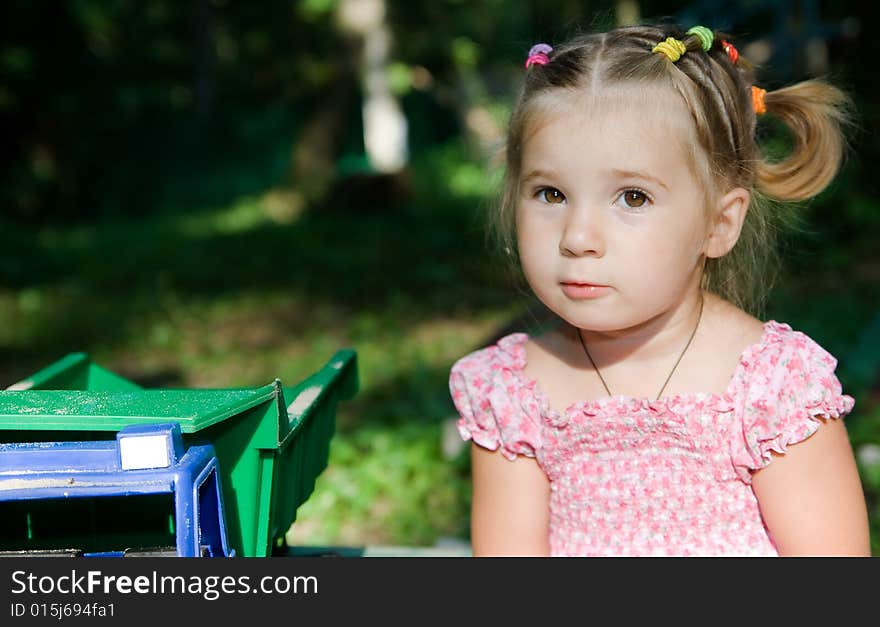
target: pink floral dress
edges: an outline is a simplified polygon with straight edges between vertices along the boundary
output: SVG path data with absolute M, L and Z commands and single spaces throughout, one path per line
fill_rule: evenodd
M 524 378 L 526 333 L 513 333 L 458 360 L 452 368 L 449 381 L 451 396 L 460 416 L 457 425 L 462 437 L 513 460 L 517 455 L 533 457 L 550 479 L 550 549 L 553 556 L 770 556 L 779 555 L 763 521 L 751 484 L 751 473 L 771 463 L 770 451 L 784 453 L 788 445 L 803 441 L 819 427 L 818 416 L 839 418 L 851 411 L 855 399 L 844 394 L 834 373 L 838 361 L 806 335 L 776 321 L 765 322 L 762 338 L 743 352 L 725 393 L 685 393 L 656 400 L 618 396 L 574 403 L 561 414 L 553 410 L 535 381 Z

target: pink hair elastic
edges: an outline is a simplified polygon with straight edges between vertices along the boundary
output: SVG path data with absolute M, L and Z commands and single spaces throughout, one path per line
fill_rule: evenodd
M 525 63 L 525 68 L 527 69 L 532 65 L 547 65 L 550 61 L 548 54 L 554 51 L 552 47 L 545 43 L 538 43 L 530 48 L 527 59 Z

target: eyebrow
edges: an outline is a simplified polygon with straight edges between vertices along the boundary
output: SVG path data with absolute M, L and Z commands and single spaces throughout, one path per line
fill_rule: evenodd
M 616 176 L 627 178 L 640 178 L 654 183 L 668 191 L 669 189 L 667 185 L 662 180 L 642 172 L 626 170 L 614 169 L 609 172 Z
M 542 178 L 546 178 L 550 175 L 541 170 L 536 169 L 529 172 L 529 173 L 522 177 L 521 181 L 524 183 L 529 181 L 533 179 Z
M 669 187 L 660 179 L 642 172 L 632 170 L 612 169 L 607 172 L 612 175 L 623 178 L 640 178 L 652 182 L 668 191 Z M 539 169 L 533 169 L 521 179 L 522 183 L 526 183 L 534 179 L 550 177 L 550 175 Z

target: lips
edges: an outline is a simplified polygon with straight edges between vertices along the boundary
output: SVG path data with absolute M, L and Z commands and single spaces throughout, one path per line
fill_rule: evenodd
M 606 296 L 611 293 L 611 288 L 604 285 L 570 281 L 561 283 L 561 290 L 567 297 L 573 300 L 587 300 L 598 299 Z
M 587 282 L 579 281 L 563 281 L 562 284 L 565 285 L 569 285 L 581 287 L 607 287 L 607 285 Z

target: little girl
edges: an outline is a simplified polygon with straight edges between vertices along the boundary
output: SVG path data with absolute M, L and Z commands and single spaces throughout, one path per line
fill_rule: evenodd
M 843 417 L 854 408 L 835 375 L 836 359 L 806 335 L 781 322 L 755 319 L 773 264 L 773 235 L 785 213 L 773 201 L 800 201 L 817 195 L 835 177 L 841 161 L 848 101 L 839 89 L 814 79 L 769 92 L 755 85 L 750 67 L 726 38 L 700 25 L 685 31 L 638 25 L 581 37 L 555 49 L 540 43 L 529 52 L 524 88 L 510 119 L 505 186 L 497 217 L 497 230 L 537 298 L 558 317 L 558 323 L 535 337 L 517 331 L 458 360 L 451 370 L 450 389 L 462 438 L 472 439 L 472 544 L 474 555 L 621 556 L 870 555 L 866 504 Z M 765 160 L 756 142 L 756 118 L 772 114 L 790 129 L 794 148 L 783 160 Z

